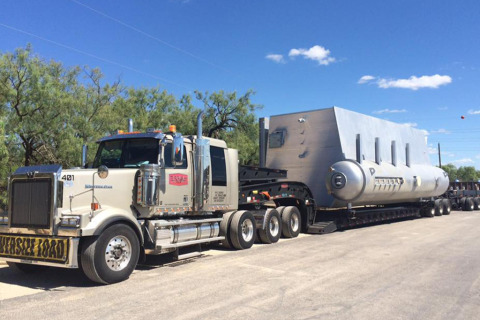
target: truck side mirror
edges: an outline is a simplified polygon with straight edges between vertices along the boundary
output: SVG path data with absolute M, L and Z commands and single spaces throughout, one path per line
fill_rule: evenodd
M 184 141 L 182 136 L 178 134 L 173 137 L 172 150 L 171 158 L 173 166 L 181 165 L 183 164 L 183 160 L 184 158 L 183 154 L 184 148 Z

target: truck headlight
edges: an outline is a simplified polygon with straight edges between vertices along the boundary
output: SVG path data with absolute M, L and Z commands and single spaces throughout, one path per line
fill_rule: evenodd
M 60 226 L 65 227 L 76 228 L 80 227 L 81 216 L 66 216 L 65 217 L 61 217 L 60 222 Z

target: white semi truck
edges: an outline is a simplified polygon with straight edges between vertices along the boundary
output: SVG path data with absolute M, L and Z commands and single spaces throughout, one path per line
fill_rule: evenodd
M 101 139 L 91 168 L 64 169 L 59 165 L 21 167 L 9 177 L 9 210 L 0 216 L 0 259 L 24 271 L 32 271 L 41 266 L 81 268 L 88 278 L 99 283 L 109 284 L 127 279 L 137 264 L 149 254 L 178 253 L 182 247 L 217 242 L 228 248 L 249 249 L 256 240 L 265 243 L 276 243 L 280 237 L 296 237 L 300 232 L 325 233 L 341 228 L 402 217 L 439 214 L 450 208 L 449 204 L 434 199 L 448 188 L 448 178 L 442 170 L 423 163 L 415 166 L 409 145 L 419 143 L 416 131 L 409 136 L 397 130 L 397 142 L 392 145 L 392 158 L 388 164 L 382 159 L 378 138 L 373 161 L 369 160 L 370 151 L 363 153 L 362 124 L 344 129 L 338 121 L 343 117 L 348 121 L 363 120 L 378 121 L 398 130 L 398 125 L 338 108 L 331 108 L 308 113 L 272 117 L 270 135 L 264 126 L 261 132 L 261 156 L 271 167 L 289 169 L 289 179 L 286 170 L 238 166 L 238 151 L 228 148 L 224 141 L 202 137 L 202 113 L 198 116 L 197 135 L 185 137 L 173 130 L 167 133 L 151 130 L 147 132 L 121 132 Z M 397 158 L 394 149 L 406 145 L 406 156 Z M 349 138 L 355 146 L 353 155 L 347 144 Z

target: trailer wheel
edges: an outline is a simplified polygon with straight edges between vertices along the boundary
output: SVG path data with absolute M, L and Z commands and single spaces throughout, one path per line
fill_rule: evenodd
M 224 236 L 225 238 L 226 239 L 222 241 L 222 246 L 229 249 L 233 247 L 232 246 L 230 239 L 230 230 L 229 230 L 231 223 L 232 218 L 235 211 L 229 211 L 231 212 L 226 212 L 223 216 L 223 218 L 220 224 L 219 236 Z
M 467 211 L 473 211 L 474 209 L 474 203 L 473 198 L 469 197 L 468 196 L 465 200 L 464 206 L 464 210 Z
M 283 210 L 282 215 L 282 235 L 286 238 L 292 238 L 297 237 L 300 232 L 301 226 L 301 215 L 297 207 L 292 206 L 288 206 Z
M 434 206 L 432 207 L 426 207 L 422 209 L 422 216 L 427 217 L 434 217 L 435 215 L 435 208 Z
M 264 228 L 257 230 L 261 241 L 266 244 L 276 243 L 279 239 L 281 235 L 282 229 L 281 219 L 280 215 L 278 211 L 274 209 L 270 209 L 266 211 L 264 219 Z
M 43 272 L 44 271 L 49 268 L 46 266 L 39 265 L 33 264 L 28 264 L 12 262 L 7 262 L 7 265 L 11 268 L 16 270 L 27 274 Z
M 474 200 L 474 210 L 480 210 L 480 197 L 475 197 Z
M 254 244 L 255 240 L 256 226 L 256 222 L 254 217 L 252 213 L 248 211 L 241 210 L 234 213 L 231 223 L 230 228 L 230 240 L 234 248 L 241 250 L 250 248 Z
M 442 201 L 442 199 L 436 199 L 434 203 L 435 213 L 436 216 L 442 216 L 444 211 L 444 207 Z
M 466 209 L 465 210 L 466 199 L 467 199 L 466 197 L 462 197 L 461 199 L 460 197 L 459 204 L 459 208 L 461 208 L 461 210 L 465 211 Z
M 449 215 L 450 214 L 452 209 L 452 205 L 449 199 L 442 199 L 443 210 L 443 214 L 445 215 Z
M 105 284 L 116 283 L 127 279 L 133 271 L 138 261 L 140 249 L 140 244 L 136 234 L 131 228 L 123 224 L 116 224 L 109 227 L 100 234 L 100 236 L 87 239 L 82 246 L 81 261 L 82 268 L 86 276 L 92 281 Z

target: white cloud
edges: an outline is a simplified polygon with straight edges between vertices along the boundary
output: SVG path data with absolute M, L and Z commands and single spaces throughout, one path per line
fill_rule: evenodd
M 285 63 L 285 61 L 283 55 L 279 54 L 269 54 L 265 56 L 265 58 L 275 62 L 278 63 Z
M 430 134 L 427 130 L 423 129 L 418 129 L 423 133 L 424 133 L 425 136 L 428 136 Z
M 461 165 L 474 163 L 474 161 L 470 158 L 464 158 L 460 159 L 451 161 L 452 163 Z
M 451 134 L 451 131 L 449 131 L 443 128 L 440 128 L 440 129 L 432 131 L 430 132 L 433 134 Z
M 428 149 L 428 153 L 431 154 L 436 154 L 438 153 L 437 148 L 431 147 L 429 145 Z
M 330 56 L 330 50 L 318 45 L 316 45 L 308 49 L 301 48 L 297 49 L 294 48 L 289 51 L 289 57 L 293 58 L 297 56 L 302 56 L 306 59 L 317 61 L 321 65 L 327 65 L 333 62 L 335 62 L 335 58 Z
M 417 90 L 421 88 L 433 88 L 435 89 L 442 85 L 448 84 L 452 82 L 452 78 L 449 76 L 436 74 L 431 76 L 423 76 L 419 77 L 413 76 L 407 79 L 390 79 L 380 78 L 377 82 L 379 88 L 402 88 L 406 89 Z
M 468 114 L 475 115 L 480 115 L 480 110 L 470 110 L 469 109 Z
M 388 109 L 376 110 L 378 111 L 373 111 L 374 114 L 378 114 L 393 113 L 404 113 L 408 111 L 405 109 L 390 109 L 386 108 Z
M 357 83 L 359 84 L 363 84 L 371 81 L 375 79 L 375 77 L 370 75 L 365 75 L 363 76 L 359 79 Z

